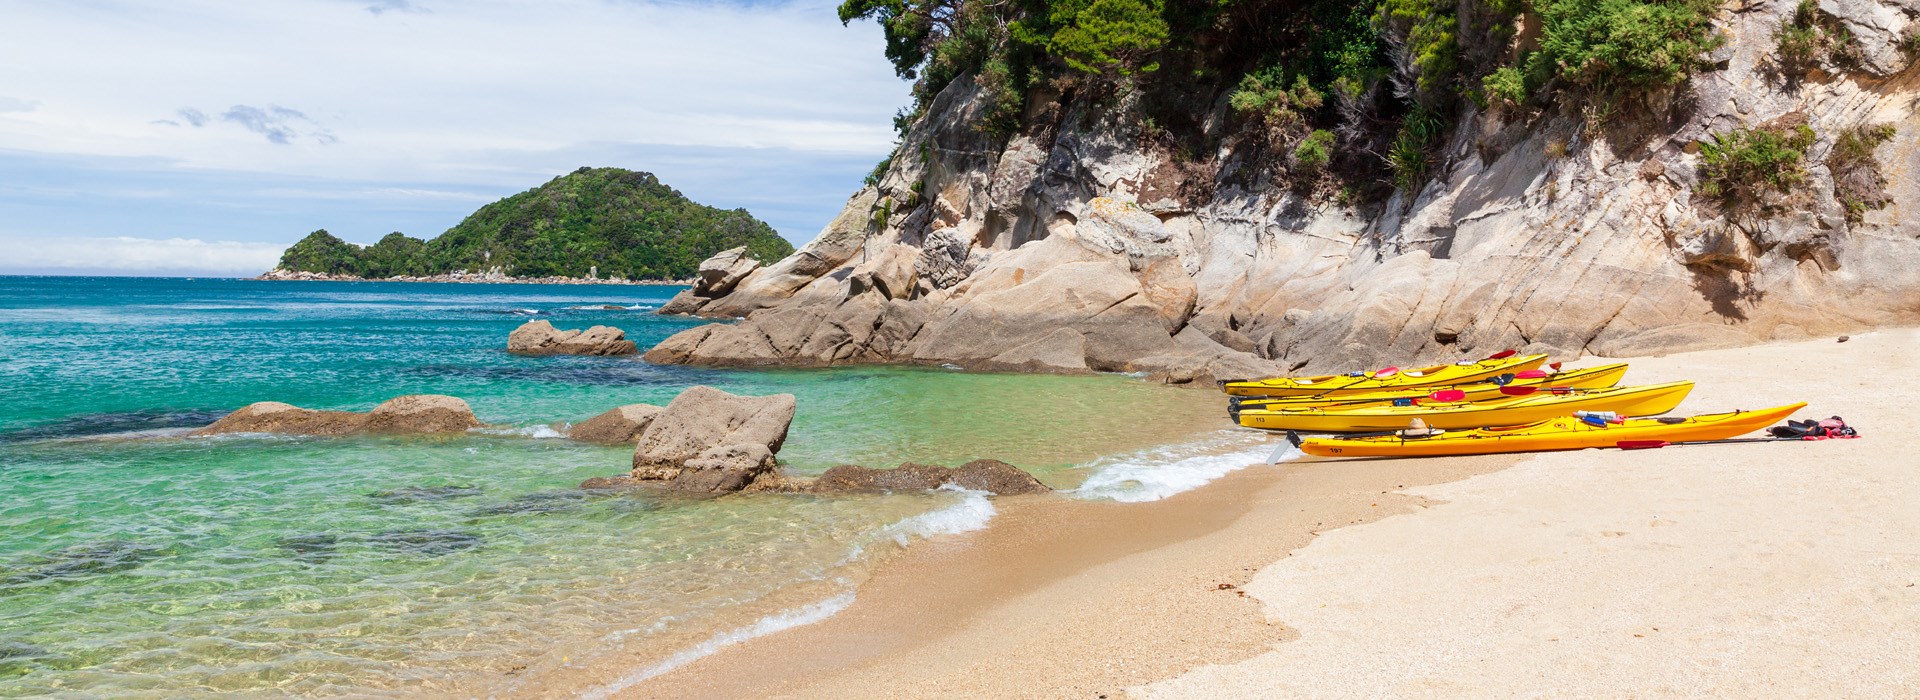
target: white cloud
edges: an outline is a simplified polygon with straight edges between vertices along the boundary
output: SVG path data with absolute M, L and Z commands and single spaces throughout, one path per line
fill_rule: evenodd
M 106 0 L 86 3 L 29 3 L 11 8 L 0 28 L 0 64 L 22 68 L 8 73 L 8 101 L 36 108 L 0 112 L 0 148 L 39 154 L 157 157 L 194 168 L 333 178 L 478 184 L 518 184 L 534 171 L 526 161 L 588 143 L 792 150 L 881 157 L 891 144 L 890 116 L 906 98 L 906 87 L 890 73 L 874 26 L 841 27 L 830 0 L 748 5 L 588 0 L 489 0 L 435 4 L 428 13 L 407 1 L 289 0 L 271 3 L 189 0 L 161 4 Z
M 394 230 L 432 237 L 491 199 L 525 190 L 583 165 L 649 170 L 697 201 L 727 208 L 743 206 L 802 243 L 829 221 L 867 170 L 892 147 L 891 116 L 908 98 L 908 86 L 891 74 L 878 27 L 838 23 L 834 0 L 698 3 L 675 0 L 285 0 L 268 3 L 234 0 L 11 2 L 0 25 L 0 65 L 10 66 L 0 87 L 0 271 L 39 269 L 151 272 L 162 269 L 251 274 L 271 264 L 280 246 L 322 226 L 352 240 L 370 240 Z
M 160 273 L 209 276 L 252 276 L 273 267 L 286 247 L 282 244 L 173 238 L 163 239 L 124 237 L 76 239 L 72 238 L 0 237 L 0 272 L 38 274 L 95 274 Z

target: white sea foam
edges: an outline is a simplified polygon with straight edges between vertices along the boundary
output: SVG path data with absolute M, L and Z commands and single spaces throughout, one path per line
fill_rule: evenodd
M 623 306 L 616 304 L 587 304 L 585 305 L 575 305 L 564 307 L 569 310 L 650 310 L 657 307 L 647 304 L 639 304 Z
M 997 512 L 988 497 L 988 492 L 965 489 L 947 483 L 936 490 L 962 494 L 961 501 L 924 513 L 906 518 L 887 527 L 881 532 L 903 547 L 918 539 L 924 539 L 946 534 L 955 534 L 983 529 Z
M 533 425 L 535 426 L 492 428 L 471 428 L 469 432 L 490 435 L 513 437 L 523 437 L 537 439 L 551 439 L 568 437 L 566 433 L 548 425 Z
M 581 697 L 587 700 L 602 700 L 644 681 L 671 671 L 732 645 L 785 630 L 820 622 L 849 607 L 854 601 L 854 593 L 846 592 L 816 603 L 765 617 L 748 626 L 720 633 L 699 644 L 679 652 L 658 663 L 622 677 L 609 685 L 583 693 Z
M 1243 433 L 1231 433 L 1228 437 L 1151 450 L 1103 460 L 1094 464 L 1094 473 L 1070 494 L 1076 497 L 1093 500 L 1110 500 L 1129 503 L 1154 501 L 1201 487 L 1234 471 L 1267 462 L 1276 449 L 1270 441 L 1262 439 L 1251 445 L 1256 440 Z M 1290 446 L 1281 453 L 1281 461 L 1297 458 L 1301 454 Z

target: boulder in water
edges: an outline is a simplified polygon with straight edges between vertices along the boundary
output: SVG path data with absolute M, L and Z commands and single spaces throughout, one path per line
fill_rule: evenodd
M 725 444 L 704 451 L 697 457 L 685 461 L 668 486 L 675 490 L 693 492 L 722 493 L 742 490 L 764 475 L 773 470 L 776 464 L 775 456 L 766 446 L 758 444 Z
M 281 402 L 266 401 L 251 404 L 235 411 L 207 426 L 192 432 L 191 435 L 208 435 L 228 433 L 269 433 L 328 436 L 349 434 L 365 429 L 367 415 L 352 412 L 305 409 Z
M 409 395 L 395 398 L 381 404 L 369 413 L 305 409 L 279 402 L 258 402 L 242 408 L 189 435 L 201 436 L 231 433 L 270 433 L 321 436 L 335 436 L 367 432 L 398 434 L 433 434 L 456 433 L 482 426 L 463 399 L 443 395 Z
M 775 455 L 784 443 L 796 409 L 796 399 L 790 394 L 757 397 L 739 396 L 705 386 L 696 386 L 683 392 L 658 413 L 639 436 L 633 460 L 633 479 L 664 482 L 669 489 L 705 492 L 741 490 L 774 467 Z
M 536 355 L 564 354 L 600 356 L 633 354 L 637 352 L 636 344 L 624 338 L 624 332 L 614 327 L 596 325 L 583 331 L 559 330 L 546 320 L 536 320 L 525 323 L 510 334 L 508 341 L 508 351 L 515 354 Z
M 463 400 L 453 396 L 423 394 L 402 396 L 391 399 L 374 408 L 367 416 L 366 430 L 373 432 L 412 434 L 431 434 L 463 432 L 483 425 L 474 415 L 468 404 Z
M 615 408 L 573 426 L 568 433 L 570 438 L 579 441 L 611 445 L 634 442 L 663 409 L 649 404 L 631 404 Z
M 998 460 L 981 459 L 953 468 L 914 463 L 904 463 L 893 469 L 875 469 L 852 465 L 841 465 L 828 470 L 806 489 L 814 493 L 868 493 L 930 490 L 950 484 L 957 487 L 1001 495 L 1047 492 L 1051 489 L 1023 470 Z

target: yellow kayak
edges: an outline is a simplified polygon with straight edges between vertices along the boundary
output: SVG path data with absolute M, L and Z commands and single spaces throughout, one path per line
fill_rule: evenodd
M 1689 418 L 1640 418 L 1600 427 L 1567 415 L 1529 425 L 1446 432 L 1429 437 L 1374 436 L 1366 437 L 1318 437 L 1302 440 L 1299 450 L 1311 456 L 1376 457 L 1464 455 L 1618 447 L 1620 443 L 1646 440 L 1673 442 L 1727 439 L 1761 429 L 1784 419 L 1805 406 L 1805 402 L 1767 409 L 1702 415 Z
M 1612 387 L 1622 379 L 1628 368 L 1626 362 L 1581 369 L 1561 371 L 1535 369 L 1518 372 L 1505 384 L 1489 381 L 1440 387 L 1421 387 L 1357 392 L 1330 397 L 1245 398 L 1230 397 L 1230 415 L 1253 409 L 1274 409 L 1308 407 L 1353 406 L 1409 400 L 1477 401 L 1530 392 L 1530 388 L 1550 387 L 1586 389 Z
M 1507 373 L 1515 373 L 1540 367 L 1548 359 L 1545 354 L 1490 358 L 1473 362 L 1464 362 L 1411 369 L 1387 368 L 1373 372 L 1307 377 L 1287 377 L 1258 380 L 1224 382 L 1221 387 L 1227 394 L 1237 396 L 1337 396 L 1345 393 L 1372 392 L 1411 387 L 1424 387 L 1479 382 Z
M 1694 388 L 1691 381 L 1599 389 L 1541 390 L 1525 396 L 1509 396 L 1483 401 L 1428 402 L 1407 406 L 1378 404 L 1356 407 L 1314 407 L 1272 410 L 1245 410 L 1239 414 L 1239 424 L 1252 428 L 1309 432 L 1365 432 L 1399 430 L 1417 418 L 1432 428 L 1455 429 L 1519 425 L 1570 415 L 1576 411 L 1612 412 L 1627 416 L 1652 416 L 1671 410 Z

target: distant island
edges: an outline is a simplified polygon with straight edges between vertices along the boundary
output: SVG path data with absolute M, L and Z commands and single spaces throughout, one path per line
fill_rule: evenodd
M 613 168 L 581 168 L 540 186 L 486 205 L 438 237 L 426 241 L 394 231 L 370 247 L 349 243 L 319 229 L 284 251 L 276 268 L 260 278 L 282 280 L 337 279 L 395 279 L 456 282 L 551 281 L 559 282 L 684 280 L 693 277 L 701 261 L 720 251 L 744 246 L 749 256 L 768 262 L 791 255 L 794 248 L 768 225 L 743 209 L 723 210 L 693 202 L 649 173 Z

